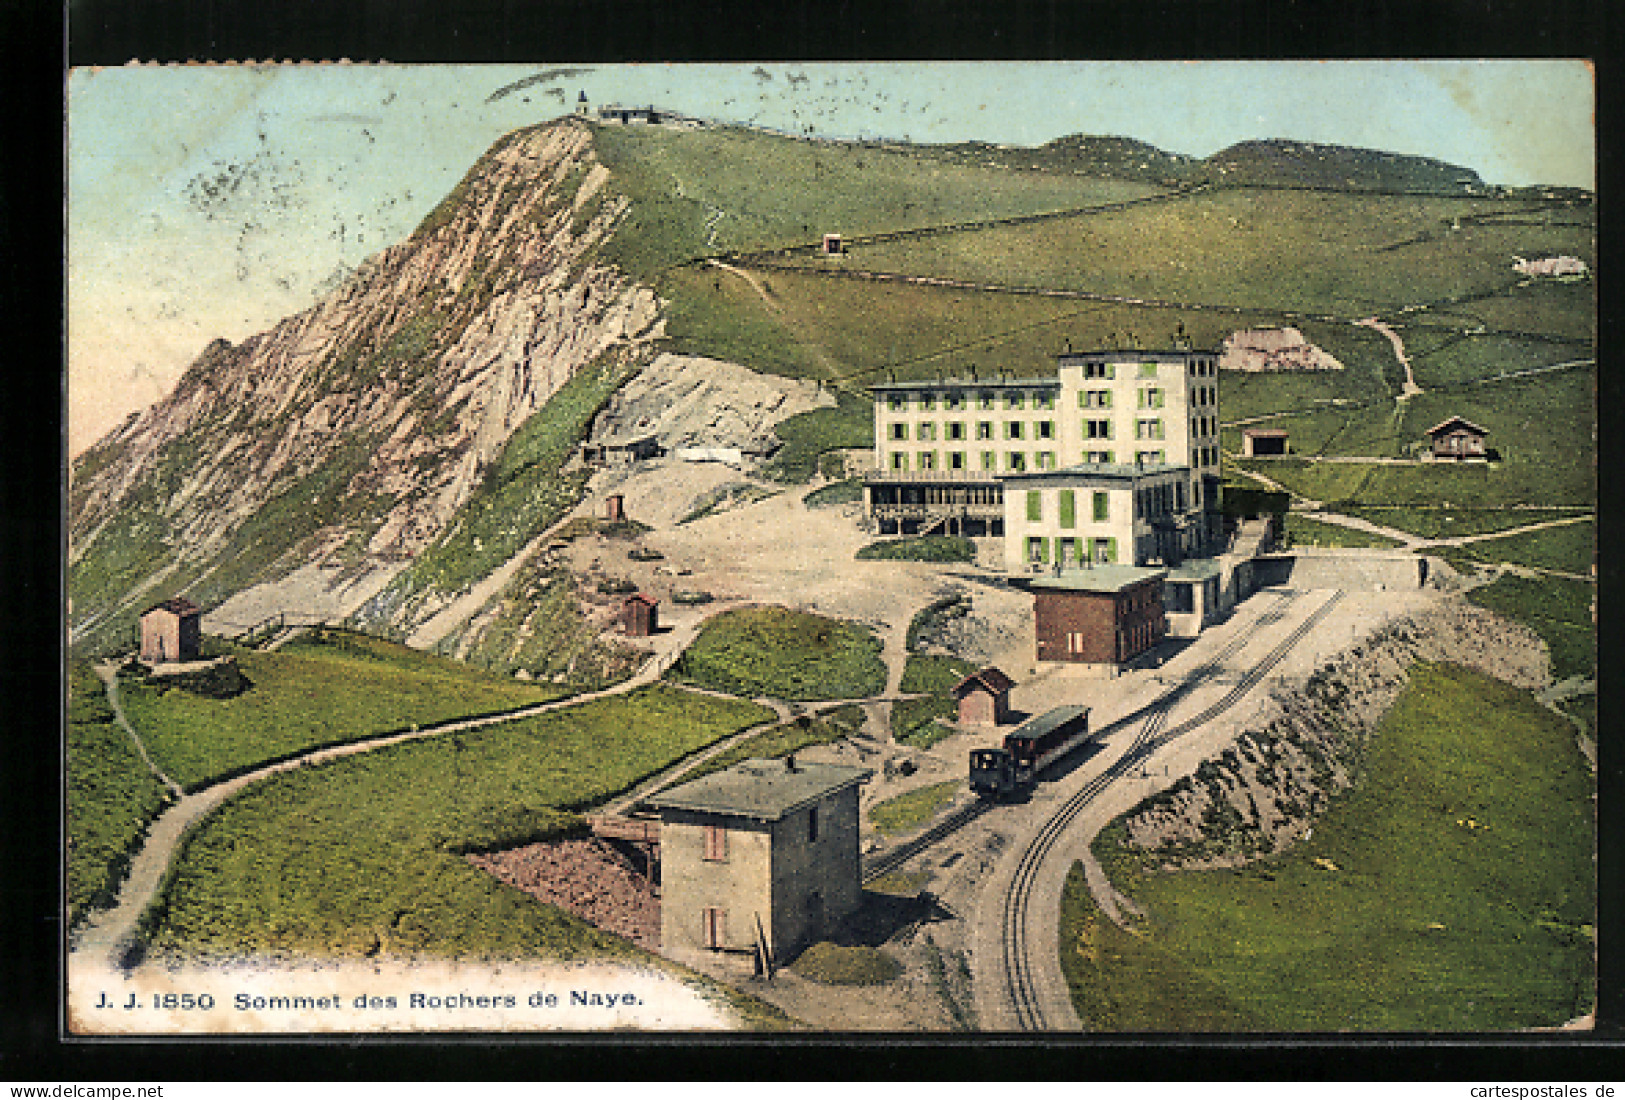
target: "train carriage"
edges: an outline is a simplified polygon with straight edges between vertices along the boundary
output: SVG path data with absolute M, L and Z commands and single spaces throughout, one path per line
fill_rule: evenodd
M 1090 739 L 1087 707 L 1074 705 L 1055 708 L 1029 721 L 1005 737 L 1002 748 L 972 750 L 970 755 L 969 780 L 971 788 L 980 796 L 991 799 L 1007 797 L 1030 787 L 1045 769 Z

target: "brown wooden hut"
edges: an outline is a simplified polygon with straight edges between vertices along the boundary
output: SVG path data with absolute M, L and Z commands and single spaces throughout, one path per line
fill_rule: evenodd
M 1453 460 L 1486 459 L 1485 439 L 1489 431 L 1459 416 L 1454 416 L 1427 430 L 1431 443 L 1432 457 L 1437 460 Z
M 1009 721 L 1008 694 L 1014 683 L 1000 669 L 990 666 L 967 676 L 952 688 L 951 692 L 958 704 L 958 720 L 960 724 L 997 725 Z
M 140 660 L 150 663 L 193 661 L 200 658 L 201 627 L 200 622 L 201 608 L 184 597 L 172 597 L 148 608 L 140 617 Z
M 624 602 L 622 614 L 625 634 L 630 637 L 649 637 L 657 631 L 657 612 L 658 600 L 641 592 L 628 596 Z

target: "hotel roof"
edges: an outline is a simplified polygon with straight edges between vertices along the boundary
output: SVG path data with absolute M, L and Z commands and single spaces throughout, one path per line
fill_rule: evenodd
M 1167 578 L 1168 570 L 1164 568 L 1145 567 L 1110 564 L 1064 570 L 1058 575 L 1048 574 L 1014 579 L 1015 583 L 1030 590 L 1053 591 L 1075 591 L 1101 593 L 1114 593 L 1149 580 Z

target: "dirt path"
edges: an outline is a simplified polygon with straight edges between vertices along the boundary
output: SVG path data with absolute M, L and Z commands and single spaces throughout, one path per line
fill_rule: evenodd
M 134 743 L 139 754 L 151 773 L 177 798 L 185 797 L 182 788 L 161 770 L 150 757 L 142 740 L 128 720 L 122 708 L 117 681 L 118 662 L 113 661 L 98 663 L 94 670 L 102 682 L 116 723 L 124 730 Z
M 1370 328 L 1382 334 L 1390 341 L 1397 359 L 1404 369 L 1406 378 L 1401 393 L 1395 400 L 1402 403 L 1425 392 L 1415 381 L 1412 365 L 1407 355 L 1402 339 L 1396 331 L 1375 317 L 1370 317 L 1354 322 L 1358 326 Z
M 107 685 L 116 718 L 134 740 L 144 760 L 179 799 L 152 821 L 141 849 L 132 857 L 129 873 L 119 889 L 114 905 L 91 916 L 71 939 L 70 957 L 118 967 L 136 941 L 138 919 L 156 897 L 175 851 L 186 832 L 205 815 L 248 786 L 273 775 L 427 737 L 479 729 L 634 691 L 655 681 L 665 669 L 659 661 L 650 660 L 630 679 L 607 688 L 478 718 L 458 720 L 409 731 L 386 734 L 311 751 L 184 795 L 151 761 L 137 734 L 124 718 L 117 701 L 116 676 L 110 684 L 107 670 L 116 671 L 116 665 L 98 666 L 98 674 Z

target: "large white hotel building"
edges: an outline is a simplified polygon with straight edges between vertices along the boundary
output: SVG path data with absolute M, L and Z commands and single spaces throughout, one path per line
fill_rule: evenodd
M 1219 423 L 1217 354 L 1209 351 L 1101 350 L 1061 355 L 1055 378 L 894 382 L 874 385 L 875 468 L 865 479 L 865 512 L 879 532 L 898 534 L 946 533 L 1003 537 L 1007 568 L 1098 564 L 1176 565 L 1184 558 L 1214 554 L 1218 540 Z

